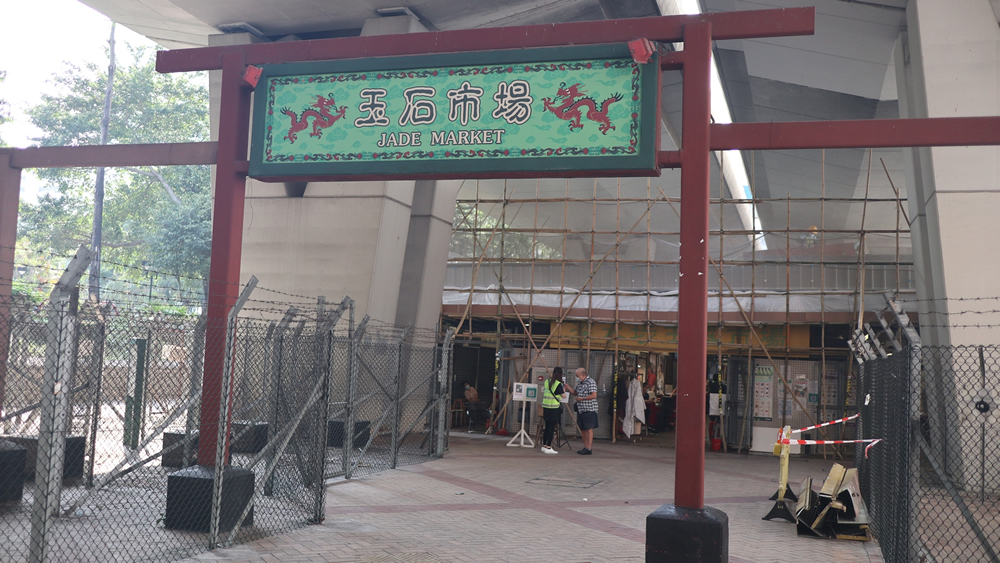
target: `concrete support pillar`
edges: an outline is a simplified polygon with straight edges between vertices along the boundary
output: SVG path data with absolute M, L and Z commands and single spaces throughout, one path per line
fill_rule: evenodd
M 1000 208 L 1000 147 L 948 147 L 911 149 L 906 152 L 908 196 L 922 338 L 927 345 L 971 345 L 995 343 L 996 330 L 985 327 L 1000 324 L 1000 313 L 985 312 L 1000 309 L 1000 279 L 995 274 L 996 255 L 1000 254 L 1000 232 L 995 211 Z M 901 34 L 896 57 L 897 79 L 901 118 L 988 116 L 1000 114 L 1000 28 L 990 0 L 910 0 L 907 6 L 907 30 Z M 972 410 L 979 384 L 967 361 L 942 354 L 924 355 L 925 391 L 931 435 L 931 452 L 959 487 L 975 486 L 991 494 L 1000 489 L 1000 477 L 994 472 L 980 470 L 985 462 L 984 445 L 1000 440 L 1000 425 L 995 417 L 959 416 Z M 973 315 L 959 313 L 965 309 L 987 313 Z M 956 301 L 961 298 L 978 298 L 986 301 Z
M 405 255 L 402 268 L 398 305 L 395 320 L 398 327 L 412 324 L 417 327 L 430 328 L 434 327 L 439 318 L 457 195 L 461 181 L 419 181 L 416 186 L 411 210 Z
M 923 338 L 926 344 L 983 344 L 995 341 L 995 331 L 987 328 L 940 326 L 954 324 L 1000 325 L 1000 314 L 977 315 L 975 319 L 956 314 L 968 305 L 944 299 L 1000 296 L 1000 279 L 990 273 L 1000 249 L 1000 232 L 994 212 L 1000 207 L 1000 147 L 940 147 L 907 150 L 908 195 Z M 907 31 L 901 35 L 896 64 L 901 117 L 944 117 L 1000 115 L 1000 28 L 989 0 L 955 2 L 948 0 L 912 0 L 907 6 Z M 995 302 L 984 310 L 998 309 Z
M 243 276 L 256 275 L 263 286 L 294 294 L 312 296 L 334 292 L 354 298 L 361 315 L 368 314 L 377 319 L 392 323 L 396 318 L 402 266 L 406 249 L 415 182 L 311 182 L 301 198 L 286 197 L 284 185 L 250 181 L 244 223 Z

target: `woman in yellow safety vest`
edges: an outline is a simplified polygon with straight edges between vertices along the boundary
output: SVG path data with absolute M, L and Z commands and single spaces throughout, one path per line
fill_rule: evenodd
M 560 400 L 566 392 L 564 387 L 563 372 L 562 367 L 555 367 L 551 375 L 543 384 L 543 419 L 545 423 L 543 438 L 542 453 L 549 454 L 555 454 L 559 452 L 551 447 L 556 428 L 561 419 L 562 409 L 562 404 Z

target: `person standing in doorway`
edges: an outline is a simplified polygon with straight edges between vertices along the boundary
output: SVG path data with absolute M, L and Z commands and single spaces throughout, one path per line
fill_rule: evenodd
M 598 427 L 598 407 L 596 382 L 589 377 L 585 368 L 581 367 L 576 369 L 576 376 L 579 382 L 575 389 L 569 389 L 570 393 L 576 396 L 576 401 L 578 416 L 577 422 L 580 429 L 584 447 L 576 453 L 583 455 L 592 455 L 593 430 Z
M 466 402 L 478 402 L 479 400 L 478 391 L 467 382 L 464 385 L 464 396 Z
M 563 371 L 561 367 L 555 367 L 550 377 L 543 384 L 543 396 L 542 405 L 544 426 L 543 443 L 541 451 L 546 454 L 558 454 L 557 450 L 552 447 L 552 443 L 557 427 L 561 420 L 562 410 L 561 398 L 566 391 L 563 379 Z

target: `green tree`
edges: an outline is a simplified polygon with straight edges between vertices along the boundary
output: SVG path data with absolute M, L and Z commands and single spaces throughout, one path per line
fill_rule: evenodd
M 453 221 L 453 232 L 449 248 L 450 258 L 478 258 L 484 253 L 488 259 L 498 259 L 502 242 L 504 259 L 558 259 L 562 256 L 560 250 L 539 242 L 531 234 L 518 231 L 506 231 L 511 227 L 508 223 L 497 227 L 499 219 L 472 206 L 464 203 L 456 206 Z
M 4 124 L 10 120 L 9 108 L 9 104 L 4 100 L 0 98 L 0 125 Z M 0 70 L 0 83 L 4 82 L 6 75 L 6 71 Z M 4 142 L 0 137 L 0 147 L 6 146 Z
M 203 219 L 210 216 L 210 179 L 208 166 L 181 166 L 108 169 L 106 175 L 103 226 L 103 256 L 105 275 L 120 286 L 123 277 L 139 285 L 147 275 L 139 264 L 170 274 L 179 280 L 188 276 L 207 276 L 210 223 L 206 230 Z M 202 77 L 156 73 L 154 53 L 152 49 L 132 48 L 132 64 L 119 66 L 115 73 L 114 95 L 108 132 L 108 144 L 170 143 L 206 141 L 209 137 L 208 93 Z M 18 233 L 19 244 L 60 254 L 68 254 L 81 244 L 91 244 L 95 169 L 40 169 L 39 174 L 48 187 L 36 204 L 22 204 Z M 82 67 L 70 66 L 51 79 L 51 88 L 27 114 L 43 134 L 34 140 L 43 146 L 99 144 L 108 71 L 93 64 Z M 184 221 L 195 218 L 200 222 L 194 227 Z M 204 253 L 199 262 L 192 257 L 196 253 Z M 169 243 L 172 234 L 178 240 Z
M 192 194 L 179 204 L 164 202 L 160 204 L 159 221 L 155 228 L 151 230 L 146 238 L 151 259 L 150 263 L 155 270 L 173 274 L 176 279 L 178 290 L 183 296 L 191 296 L 191 287 L 201 280 L 200 290 L 206 294 L 211 248 L 211 198 L 209 193 Z

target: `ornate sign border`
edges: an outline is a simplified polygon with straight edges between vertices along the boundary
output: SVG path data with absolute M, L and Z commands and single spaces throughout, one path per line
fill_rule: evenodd
M 603 176 L 658 176 L 660 73 L 658 57 L 654 55 L 641 69 L 633 81 L 633 94 L 638 96 L 639 111 L 633 114 L 628 126 L 630 135 L 639 148 L 633 153 L 618 147 L 598 155 L 588 154 L 586 147 L 541 147 L 521 151 L 521 155 L 512 155 L 504 148 L 485 150 L 450 149 L 444 158 L 413 160 L 422 155 L 416 150 L 388 150 L 373 154 L 376 159 L 359 159 L 360 153 L 347 152 L 306 155 L 300 160 L 273 154 L 270 149 L 277 131 L 266 129 L 268 112 L 275 112 L 277 108 L 268 107 L 268 88 L 284 79 L 291 81 L 304 75 L 340 75 L 322 79 L 358 80 L 375 71 L 381 79 L 398 74 L 412 79 L 415 71 L 431 73 L 437 68 L 476 66 L 477 73 L 504 72 L 512 64 L 535 65 L 539 71 L 550 67 L 539 63 L 563 60 L 559 70 L 572 70 L 573 65 L 585 66 L 588 60 L 626 58 L 632 65 L 628 47 L 624 44 L 511 50 L 441 55 L 426 55 L 266 65 L 254 93 L 253 126 L 248 175 L 261 181 L 276 181 L 479 178 Z

